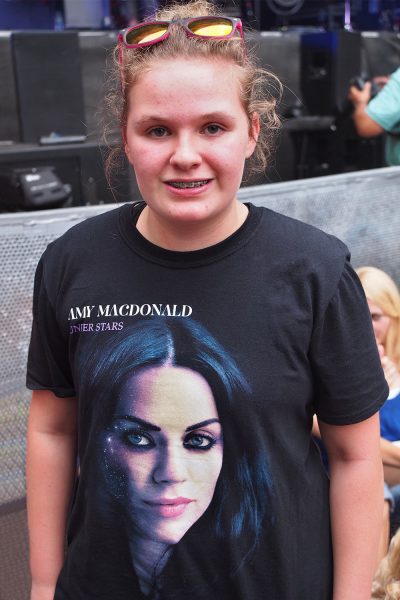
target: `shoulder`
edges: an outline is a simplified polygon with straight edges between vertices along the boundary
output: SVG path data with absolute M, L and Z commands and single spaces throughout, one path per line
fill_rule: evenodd
M 107 209 L 102 213 L 84 220 L 72 226 L 59 237 L 48 245 L 42 257 L 43 262 L 51 264 L 54 261 L 79 259 L 99 250 L 109 240 L 115 239 L 115 236 L 118 235 L 120 219 L 129 212 L 130 205 L 123 205 L 116 208 Z
M 265 257 L 265 267 L 268 271 L 268 275 L 274 281 L 295 290 L 300 297 L 308 296 L 315 310 L 324 310 L 330 300 L 336 293 L 347 271 L 352 271 L 350 264 L 350 252 L 346 245 L 336 237 L 323 231 L 316 227 L 266 208 L 258 208 L 262 213 L 258 235 L 256 252 Z
M 313 263 L 319 263 L 322 261 L 332 259 L 336 261 L 341 258 L 342 266 L 349 255 L 349 251 L 346 245 L 334 235 L 329 234 L 314 226 L 289 216 L 274 211 L 268 208 L 262 207 L 256 207 L 256 211 L 261 211 L 262 215 L 261 222 L 261 232 L 271 245 L 283 252 L 283 256 L 292 257 L 301 257 Z
M 107 231 L 113 230 L 118 223 L 120 215 L 127 208 L 127 204 L 116 208 L 108 209 L 108 208 L 102 213 L 84 220 L 71 227 L 63 234 L 52 243 L 53 247 L 58 249 L 67 244 L 76 244 L 77 242 L 90 240 L 99 233 L 107 233 Z
M 400 66 L 391 76 L 391 77 L 388 83 L 390 83 L 392 80 L 397 82 L 400 83 Z
M 107 210 L 100 214 L 89 218 L 71 227 L 59 237 L 48 245 L 41 257 L 36 272 L 36 279 L 40 278 L 48 293 L 57 295 L 65 282 L 70 282 L 74 276 L 80 273 L 91 274 L 100 265 L 105 265 L 116 261 L 125 247 L 120 234 L 120 220 L 124 218 L 130 218 L 131 206 L 127 204 Z

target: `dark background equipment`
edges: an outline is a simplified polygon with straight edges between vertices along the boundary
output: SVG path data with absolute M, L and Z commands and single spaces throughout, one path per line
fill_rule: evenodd
M 86 135 L 84 111 L 79 43 L 76 32 L 25 32 L 12 33 L 11 40 L 18 106 L 21 142 L 36 143 L 41 136 L 45 136 L 54 132 L 60 135 Z
M 0 168 L 0 211 L 31 209 L 36 203 L 44 208 L 55 196 L 41 196 L 42 202 L 29 194 L 29 186 L 21 186 L 21 169 L 31 173 L 36 169 L 49 169 L 46 176 L 56 178 L 63 190 L 70 190 L 69 198 L 59 199 L 58 207 L 69 201 L 74 206 L 137 199 L 139 194 L 131 168 L 125 159 L 110 188 L 104 174 L 103 157 L 106 150 L 101 138 L 100 105 L 104 93 L 105 69 L 117 40 L 117 29 L 152 11 L 159 3 L 155 0 L 81 0 L 17 0 L 11 2 L 0 0 L 0 28 L 11 30 L 0 32 Z M 253 32 L 246 35 L 259 57 L 261 65 L 277 74 L 285 87 L 280 107 L 283 123 L 276 150 L 265 174 L 246 178 L 245 186 L 384 166 L 383 138 L 361 139 L 356 135 L 346 97 L 350 81 L 356 77 L 368 78 L 392 72 L 400 65 L 400 34 L 395 31 L 399 10 L 385 0 L 376 3 L 348 0 L 244 0 L 239 4 L 226 0 L 222 3 L 226 13 L 242 17 L 253 25 Z M 371 15 L 378 6 L 379 28 L 375 31 L 352 31 L 359 19 L 361 3 Z
M 110 189 L 104 173 L 103 155 L 104 149 L 98 142 L 89 142 L 82 144 L 68 144 L 49 147 L 24 144 L 0 147 L 0 212 L 10 212 L 57 207 L 90 205 L 128 201 L 138 196 L 136 185 L 130 169 L 126 164 L 121 167 L 122 171 L 115 179 Z M 59 192 L 50 193 L 44 188 L 41 195 L 34 196 L 32 191 L 27 182 L 23 185 L 22 175 L 39 173 L 43 177 L 49 178 L 47 183 L 58 182 Z

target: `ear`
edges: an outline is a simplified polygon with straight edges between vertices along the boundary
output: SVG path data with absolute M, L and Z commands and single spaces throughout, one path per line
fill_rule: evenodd
M 258 139 L 260 132 L 260 120 L 258 112 L 254 112 L 251 117 L 251 121 L 249 129 L 249 138 L 246 153 L 246 158 L 249 158 L 253 153 L 255 149 Z

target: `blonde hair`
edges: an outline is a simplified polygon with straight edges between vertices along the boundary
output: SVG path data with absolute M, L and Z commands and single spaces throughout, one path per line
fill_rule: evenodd
M 386 315 L 390 317 L 391 319 L 385 342 L 385 352 L 389 359 L 393 361 L 400 370 L 400 292 L 394 281 L 390 278 L 388 274 L 378 268 L 369 266 L 365 266 L 357 269 L 356 270 L 365 292 L 366 297 L 372 302 L 378 305 Z
M 233 63 L 237 68 L 241 102 L 248 118 L 250 128 L 254 113 L 258 114 L 260 121 L 260 132 L 254 153 L 250 160 L 250 172 L 264 172 L 271 154 L 276 135 L 280 127 L 280 120 L 276 111 L 276 105 L 282 94 L 282 85 L 275 75 L 257 65 L 253 50 L 244 52 L 242 40 L 237 36 L 224 40 L 213 39 L 205 40 L 187 36 L 183 28 L 178 25 L 172 28 L 170 35 L 165 41 L 144 48 L 134 49 L 122 47 L 123 58 L 121 66 L 118 59 L 118 47 L 114 52 L 114 61 L 112 82 L 114 88 L 106 95 L 106 104 L 124 133 L 129 111 L 129 93 L 131 88 L 138 80 L 141 74 L 152 67 L 156 61 L 180 57 L 193 58 L 206 58 L 210 60 L 223 60 Z M 214 15 L 223 16 L 214 4 L 206 0 L 193 0 L 184 4 L 174 3 L 156 12 L 155 20 L 172 20 L 200 16 Z M 106 172 L 110 174 L 118 155 L 123 147 L 112 149 L 106 161 Z M 110 128 L 105 126 L 105 139 L 107 144 Z
M 388 553 L 382 560 L 374 577 L 372 588 L 372 600 L 400 600 L 400 529 L 398 529 L 391 541 Z

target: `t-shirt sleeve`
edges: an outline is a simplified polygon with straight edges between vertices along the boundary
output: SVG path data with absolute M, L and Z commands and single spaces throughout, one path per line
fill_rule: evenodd
M 310 350 L 310 359 L 315 381 L 316 414 L 323 422 L 336 425 L 357 423 L 368 418 L 378 411 L 387 398 L 388 389 L 381 365 L 369 311 L 364 292 L 358 277 L 347 260 L 338 285 L 326 309 L 314 329 Z
M 76 396 L 69 364 L 68 345 L 61 332 L 57 321 L 54 307 L 50 301 L 46 288 L 43 256 L 38 264 L 35 275 L 33 302 L 33 321 L 28 356 L 26 386 L 32 390 L 48 390 L 60 397 L 69 397 Z
M 367 114 L 384 129 L 389 132 L 400 126 L 400 69 L 398 69 L 392 76 L 377 96 L 370 101 L 366 110 Z

